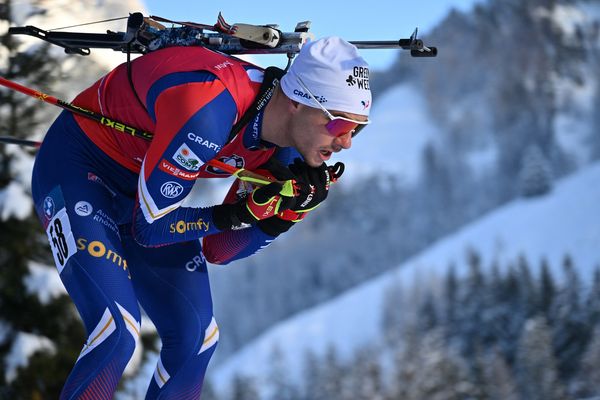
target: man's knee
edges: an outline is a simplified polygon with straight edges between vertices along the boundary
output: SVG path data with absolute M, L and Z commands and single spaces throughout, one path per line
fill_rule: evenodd
M 91 331 L 83 348 L 79 356 L 78 361 L 80 360 L 98 348 L 102 348 L 103 353 L 107 351 L 114 353 L 114 358 L 120 358 L 123 369 L 131 358 L 139 341 L 140 331 L 140 321 L 135 317 L 120 304 L 116 303 L 116 307 L 111 310 L 107 307 L 95 326 Z M 105 346 L 101 345 L 106 342 Z

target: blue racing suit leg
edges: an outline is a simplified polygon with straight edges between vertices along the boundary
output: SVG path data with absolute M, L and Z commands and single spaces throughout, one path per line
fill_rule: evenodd
M 199 399 L 203 380 L 208 363 L 216 347 L 219 335 L 218 327 L 213 316 L 213 309 L 206 263 L 201 251 L 200 242 L 196 240 L 157 248 L 145 248 L 138 245 L 131 236 L 123 236 L 126 256 L 132 270 L 134 288 L 140 303 L 155 325 L 162 341 L 160 356 L 145 399 Z
M 110 399 L 128 361 L 133 353 L 140 330 L 139 301 L 155 325 L 162 341 L 162 348 L 157 366 L 147 392 L 146 399 L 195 399 L 199 397 L 206 368 L 218 342 L 219 332 L 214 316 L 206 263 L 198 240 L 153 248 L 139 246 L 132 237 L 130 223 L 137 185 L 138 175 L 117 164 L 97 148 L 78 127 L 70 114 L 63 113 L 51 127 L 37 156 L 33 174 L 32 189 L 36 210 L 47 233 L 60 276 L 84 321 L 88 338 L 61 394 L 61 399 Z
M 61 280 L 75 304 L 85 325 L 88 337 L 78 358 L 62 390 L 60 399 L 111 399 L 122 373 L 134 351 L 140 330 L 140 313 L 133 287 L 118 227 L 115 221 L 114 198 L 118 195 L 103 182 L 109 171 L 99 169 L 94 154 L 89 152 L 89 143 L 68 115 L 62 114 L 55 122 L 46 137 L 36 158 L 32 180 L 32 193 L 37 212 L 47 233 Z M 127 171 L 121 171 L 127 175 L 136 175 Z

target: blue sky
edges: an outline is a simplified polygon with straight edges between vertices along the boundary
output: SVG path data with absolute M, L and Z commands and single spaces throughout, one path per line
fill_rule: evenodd
M 469 10 L 477 0 L 425 0 L 415 1 L 395 0 L 350 2 L 338 0 L 266 1 L 250 1 L 232 0 L 228 1 L 150 0 L 142 0 L 146 5 L 149 13 L 171 19 L 178 19 L 211 24 L 215 22 L 219 11 L 222 11 L 226 21 L 230 23 L 279 24 L 282 30 L 292 31 L 297 22 L 307 20 L 312 22 L 311 31 L 317 38 L 325 36 L 336 35 L 348 40 L 392 40 L 409 37 L 415 27 L 419 27 L 419 31 L 425 33 L 434 26 L 452 7 L 462 10 Z M 372 69 L 386 68 L 393 60 L 398 50 L 363 50 L 363 55 L 371 65 Z M 261 56 L 256 59 L 259 64 L 285 66 L 286 58 L 283 54 L 278 56 Z

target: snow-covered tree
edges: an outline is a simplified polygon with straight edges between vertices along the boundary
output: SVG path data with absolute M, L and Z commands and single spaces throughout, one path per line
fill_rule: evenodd
M 384 372 L 378 358 L 382 354 L 378 350 L 369 346 L 358 348 L 352 360 L 347 378 L 347 384 L 350 396 L 346 398 L 349 400 L 357 399 L 372 400 L 384 400 L 386 393 L 383 380 Z
M 406 400 L 428 399 L 435 400 L 455 400 L 471 398 L 476 398 L 479 391 L 472 382 L 467 363 L 455 349 L 447 347 L 442 330 L 433 330 L 424 336 L 419 348 L 418 373 L 412 382 L 405 382 L 408 386 Z
M 58 398 L 63 383 L 70 370 L 83 342 L 83 328 L 58 278 L 47 244 L 47 240 L 34 213 L 30 196 L 29 176 L 33 154 L 14 145 L 0 145 L 0 323 L 3 333 L 0 338 L 0 371 L 0 397 L 37 399 L 46 398 Z M 60 61 L 51 56 L 46 45 L 39 44 L 28 51 L 21 51 L 19 40 L 4 33 L 0 38 L 0 76 L 31 85 L 45 91 L 61 71 Z M 48 114 L 36 100 L 3 88 L 0 91 L 0 134 L 23 138 L 39 135 L 48 121 Z M 18 6 L 30 9 L 25 14 L 43 13 L 43 9 L 8 0 L 0 4 L 0 24 L 7 26 L 14 24 L 13 16 Z
M 522 336 L 520 340 L 517 355 L 516 367 L 518 384 L 522 398 L 530 400 L 563 400 L 566 396 L 565 389 L 559 378 L 556 360 L 553 353 L 550 329 L 544 317 L 537 317 L 527 321 L 524 328 Z
M 482 360 L 483 364 L 483 375 L 485 398 L 491 400 L 519 400 L 519 396 L 518 389 L 515 382 L 512 371 L 503 356 L 501 352 L 496 349 L 492 349 L 487 356 Z
M 592 337 L 582 358 L 579 378 L 577 384 L 577 393 L 580 398 L 591 398 L 600 397 L 600 326 L 597 326 L 593 333 Z
M 593 328 L 587 321 L 587 310 L 583 307 L 582 296 L 582 286 L 578 272 L 570 256 L 566 255 L 563 260 L 564 283 L 553 304 L 552 315 L 553 348 L 558 360 L 558 371 L 562 379 L 568 379 L 579 369 L 579 365 L 585 346 L 589 340 Z
M 280 347 L 276 344 L 272 350 L 270 360 L 270 366 L 269 385 L 271 389 L 271 393 L 268 395 L 268 399 L 273 400 L 299 400 L 301 395 L 295 383 L 290 376 L 286 358 Z
M 232 383 L 231 383 L 229 400 L 260 400 L 260 396 L 257 387 L 257 385 L 253 378 L 244 375 L 236 374 L 233 379 Z
M 523 155 L 522 164 L 520 175 L 521 194 L 525 197 L 533 197 L 542 195 L 548 193 L 552 187 L 552 174 L 547 160 L 538 146 L 532 145 L 528 149 Z

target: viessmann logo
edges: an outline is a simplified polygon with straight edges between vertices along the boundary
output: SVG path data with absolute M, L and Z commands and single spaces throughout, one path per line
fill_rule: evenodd
M 160 191 L 163 196 L 167 198 L 175 198 L 181 195 L 184 189 L 183 188 L 179 183 L 172 181 L 168 181 L 170 182 L 166 182 L 161 185 Z

